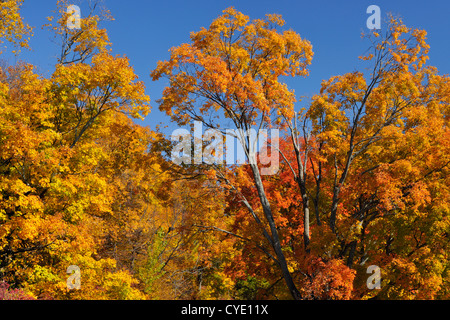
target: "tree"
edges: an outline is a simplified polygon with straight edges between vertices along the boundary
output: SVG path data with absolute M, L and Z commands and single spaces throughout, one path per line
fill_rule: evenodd
M 291 30 L 278 32 L 277 28 L 283 26 L 284 22 L 279 15 L 267 15 L 265 20 L 258 19 L 250 22 L 248 17 L 230 7 L 207 28 L 191 34 L 192 44 L 184 44 L 171 50 L 171 58 L 167 61 L 158 63 L 158 67 L 151 74 L 155 81 L 165 75 L 171 83 L 164 91 L 160 104 L 160 109 L 171 115 L 173 120 L 181 124 L 194 120 L 200 121 L 208 127 L 218 129 L 220 125 L 211 115 L 222 115 L 231 122 L 234 128 L 239 132 L 238 137 L 249 160 L 254 182 L 268 227 L 268 231 L 255 212 L 255 208 L 248 206 L 249 212 L 260 225 L 267 241 L 274 253 L 269 255 L 277 264 L 293 297 L 299 298 L 298 290 L 293 281 L 284 256 L 273 214 L 262 183 L 260 170 L 253 158 L 254 154 L 253 142 L 245 134 L 252 128 L 263 128 L 271 125 L 275 115 L 283 115 L 287 118 L 293 117 L 294 94 L 278 79 L 282 76 L 307 75 L 306 67 L 312 61 L 312 48 L 310 43 Z
M 216 165 L 216 178 L 239 196 L 230 198 L 230 209 L 237 214 L 233 231 L 223 230 L 245 242 L 239 249 L 247 256 L 236 265 L 235 271 L 247 261 L 254 261 L 253 270 L 262 263 L 266 277 L 278 284 L 277 278 L 257 252 L 261 252 L 275 261 L 293 298 L 308 297 L 349 298 L 354 289 L 351 284 L 357 270 L 354 294 L 367 295 L 362 279 L 365 270 L 361 267 L 367 262 L 383 264 L 389 274 L 413 268 L 424 269 L 423 261 L 435 261 L 440 268 L 435 269 L 431 281 L 439 286 L 447 281 L 445 274 L 446 223 L 435 226 L 440 217 L 446 216 L 445 196 L 447 188 L 440 184 L 446 180 L 448 167 L 448 77 L 438 75 L 436 69 L 425 65 L 429 47 L 425 41 L 426 33 L 422 30 L 408 28 L 398 19 L 391 18 L 388 31 L 382 36 L 375 32 L 371 33 L 372 52 L 361 59 L 373 62 L 368 74 L 356 71 L 324 81 L 320 93 L 312 98 L 310 106 L 297 113 L 293 110 L 294 95 L 277 81 L 280 75 L 305 75 L 312 53 L 309 43 L 290 31 L 279 34 L 271 23 L 282 25 L 281 17 L 269 15 L 266 21 L 247 22 L 249 18 L 229 8 L 206 29 L 191 34 L 192 43 L 171 49 L 171 59 L 159 63 L 152 75 L 155 80 L 165 76 L 170 80 L 159 106 L 181 125 L 195 119 L 210 128 L 220 129 L 223 123 L 215 119 L 215 115 L 222 114 L 241 133 L 239 137 L 248 158 L 248 164 L 234 169 L 231 175 Z M 274 126 L 287 129 L 289 137 L 278 150 L 284 161 L 280 177 L 261 177 L 261 167 L 253 160 L 252 140 L 244 134 L 253 126 L 260 128 Z M 391 280 L 379 296 L 401 292 L 404 285 Z M 323 270 L 345 279 L 332 290 Z M 422 290 L 415 288 L 414 296 L 444 294 L 428 287 Z M 432 236 L 433 250 L 424 234 L 437 227 L 439 240 Z M 411 239 L 400 251 L 394 252 L 392 247 L 404 237 Z M 303 240 L 303 250 L 294 245 L 300 235 Z M 292 185 L 297 185 L 298 198 L 292 196 Z M 421 255 L 425 260 L 412 260 L 413 255 Z M 398 265 L 411 264 L 408 268 L 399 269 Z M 246 251 L 256 247 L 261 251 Z M 383 234 L 387 227 L 390 235 Z M 312 207 L 315 215 L 309 216 Z M 395 260 L 399 254 L 403 260 Z M 312 292 L 307 286 L 315 287 Z
M 402 249 L 392 250 L 393 246 L 404 238 L 416 239 L 418 234 L 433 229 L 432 224 L 436 223 L 435 210 L 446 220 L 446 210 L 440 204 L 448 189 L 440 184 L 447 179 L 449 166 L 448 147 L 448 77 L 437 75 L 437 69 L 425 65 L 429 49 L 425 31 L 406 27 L 401 20 L 391 17 L 389 28 L 383 36 L 375 32 L 371 36 L 372 45 L 370 54 L 361 59 L 371 61 L 370 73 L 355 72 L 332 78 L 322 84 L 321 94 L 313 97 L 311 107 L 304 114 L 312 123 L 310 134 L 316 139 L 311 143 L 306 142 L 303 148 L 316 156 L 310 163 L 314 178 L 310 194 L 316 194 L 316 203 L 322 202 L 326 206 L 316 206 L 316 216 L 328 219 L 330 229 L 336 236 L 336 257 L 345 258 L 347 266 L 352 267 L 355 260 L 360 263 L 382 261 L 383 257 L 379 253 L 373 256 L 370 247 L 375 245 L 383 248 L 388 260 L 397 255 L 406 255 L 406 260 L 411 261 L 413 255 L 419 254 L 417 250 L 432 246 L 427 259 L 432 259 L 439 265 L 445 261 L 441 255 L 445 250 L 442 239 L 424 240 L 414 240 L 412 248 L 405 243 Z M 445 275 L 437 270 L 435 276 L 446 282 Z M 430 295 L 432 290 L 422 287 L 417 296 L 428 290 Z M 437 233 L 445 237 L 445 227 Z M 395 231 L 389 227 L 392 223 L 396 224 Z M 402 226 L 395 222 L 400 218 Z
M 12 51 L 17 54 L 20 53 L 20 48 L 29 48 L 28 42 L 29 38 L 32 34 L 32 28 L 27 24 L 23 20 L 20 14 L 20 7 L 22 6 L 23 0 L 6 0 L 0 2 L 0 45 L 5 40 L 9 42 L 19 49 Z
M 149 113 L 148 98 L 145 94 L 143 83 L 138 81 L 126 58 L 112 55 L 94 35 L 99 34 L 107 38 L 92 21 L 99 21 L 95 16 L 88 16 L 82 23 L 90 26 L 82 31 L 87 33 L 72 37 L 69 44 L 64 47 L 65 56 L 76 55 L 83 48 L 89 48 L 89 61 L 84 54 L 83 59 L 59 60 L 51 77 L 46 79 L 35 73 L 33 66 L 25 63 L 2 69 L 1 85 L 2 101 L 0 131 L 1 196 L 0 213 L 0 268 L 2 277 L 15 287 L 23 287 L 37 297 L 71 298 L 135 298 L 144 296 L 134 288 L 138 281 L 132 277 L 128 270 L 117 270 L 116 261 L 106 256 L 98 256 L 98 250 L 103 239 L 108 215 L 113 210 L 115 189 L 107 187 L 111 177 L 103 166 L 114 163 L 106 152 L 111 142 L 107 141 L 106 136 L 115 127 L 122 127 L 125 131 L 113 133 L 125 135 L 131 121 L 127 116 L 141 117 Z M 130 152 L 129 164 L 137 160 L 138 155 L 144 158 L 151 134 L 138 129 L 130 138 L 137 151 Z M 83 272 L 83 290 L 69 293 L 66 287 L 66 268 L 73 264 L 79 266 Z M 56 31 L 64 29 L 65 21 L 60 19 Z M 60 6 L 63 16 L 65 8 Z M 100 287 L 95 296 L 95 289 Z
M 449 165 L 448 144 L 449 77 L 437 75 L 437 69 L 425 65 L 429 46 L 425 42 L 426 33 L 422 30 L 408 28 L 398 19 L 392 18 L 387 33 L 382 36 L 375 32 L 370 37 L 372 43 L 371 52 L 363 59 L 372 63 L 369 73 L 355 72 L 335 77 L 323 82 L 320 94 L 314 96 L 310 105 L 297 114 L 293 120 L 286 119 L 289 136 L 281 142 L 279 150 L 283 160 L 278 177 L 269 177 L 265 179 L 267 193 L 272 205 L 280 211 L 279 232 L 292 255 L 287 259 L 296 261 L 298 270 L 307 281 L 299 287 L 311 286 L 317 273 L 314 269 L 322 263 L 335 261 L 334 266 L 344 265 L 357 271 L 352 297 L 367 298 L 377 294 L 377 298 L 434 298 L 448 295 L 445 283 L 448 283 L 448 231 L 447 185 Z M 384 281 L 380 292 L 366 290 L 366 267 L 369 263 L 382 266 Z M 325 286 L 319 287 L 311 295 L 324 298 Z M 305 252 L 295 245 L 303 237 Z M 249 191 L 246 197 L 250 203 L 256 199 Z M 315 214 L 309 219 L 310 202 Z M 348 273 L 344 267 L 335 276 Z M 265 274 L 272 282 L 277 279 Z M 247 179 L 240 178 L 244 183 L 248 186 Z M 353 281 L 349 275 L 346 282 Z
M 158 106 L 182 126 L 194 120 L 217 133 L 210 142 L 188 137 L 195 164 L 170 162 L 169 156 L 177 146 L 159 131 L 133 122 L 150 114 L 149 98 L 126 56 L 113 55 L 112 45 L 101 20 L 113 18 L 94 1 L 81 21 L 81 29 L 67 29 L 67 1 L 61 0 L 47 26 L 62 46 L 50 76 L 40 75 L 31 63 L 0 64 L 0 299 L 441 299 L 450 298 L 450 208 L 450 78 L 427 64 L 428 47 L 425 31 L 406 27 L 400 19 L 391 17 L 384 34 L 373 31 L 366 36 L 371 45 L 366 56 L 359 57 L 368 68 L 323 80 L 320 91 L 297 109 L 295 94 L 281 81 L 284 77 L 307 76 L 313 53 L 310 43 L 291 30 L 283 29 L 284 22 L 279 14 L 253 20 L 230 7 L 208 27 L 191 34 L 191 42 L 172 49 L 170 59 L 159 63 L 151 75 L 154 81 L 167 76 L 169 83 Z M 31 29 L 20 16 L 21 0 L 0 1 L 0 40 L 17 48 L 27 47 Z M 234 165 L 221 161 L 222 149 L 210 147 L 225 136 L 239 139 L 247 160 Z M 367 287 L 368 265 L 381 267 L 381 290 L 371 290 Z M 75 265 L 81 270 L 81 289 L 70 289 L 68 267 Z M 266 167 L 277 155 L 281 160 L 278 171 Z M 265 136 L 267 129 L 277 129 L 282 135 Z M 258 150 L 255 142 L 266 139 L 266 145 Z
M 216 258 L 222 244 L 207 231 L 212 222 L 197 215 L 198 211 L 209 210 L 211 219 L 219 219 L 224 205 L 205 193 L 208 183 L 197 180 L 183 182 L 162 155 L 167 146 L 162 134 L 133 122 L 132 118 L 143 118 L 151 111 L 144 84 L 138 80 L 127 58 L 113 55 L 106 30 L 100 28 L 101 18 L 93 10 L 81 20 L 81 30 L 66 29 L 66 1 L 58 1 L 57 18 L 49 17 L 48 27 L 61 42 L 61 56 L 57 59 L 55 69 L 49 79 L 39 76 L 32 65 L 23 63 L 1 69 L 0 169 L 0 275 L 16 289 L 8 290 L 6 283 L 3 290 L 6 298 L 21 298 L 22 290 L 35 299 L 83 299 L 204 298 L 225 296 L 230 283 L 225 275 L 219 276 L 214 272 L 222 267 Z M 67 290 L 68 265 L 76 265 L 81 271 L 81 287 L 77 290 Z M 199 194 L 189 193 L 190 188 L 197 190 Z

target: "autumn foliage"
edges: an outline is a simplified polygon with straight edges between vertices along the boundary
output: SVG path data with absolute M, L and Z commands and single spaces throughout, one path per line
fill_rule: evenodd
M 307 77 L 313 56 L 312 44 L 286 25 L 280 14 L 254 20 L 230 7 L 207 27 L 191 34 L 190 42 L 170 49 L 169 59 L 158 62 L 149 75 L 154 82 L 165 77 L 168 84 L 157 104 L 174 122 L 182 126 L 198 121 L 210 129 L 280 129 L 279 147 L 270 144 L 261 154 L 278 153 L 281 159 L 277 172 L 267 175 L 261 162 L 234 165 L 210 164 L 175 165 L 169 157 L 174 144 L 154 125 L 154 129 L 137 124 L 133 119 L 151 118 L 150 98 L 127 57 L 114 54 L 107 31 L 101 27 L 103 20 L 114 20 L 108 11 L 93 11 L 81 18 L 82 29 L 67 29 L 66 1 L 58 1 L 55 12 L 46 25 L 62 47 L 51 75 L 42 76 L 34 65 L 23 62 L 0 67 L 0 299 L 450 299 L 450 78 L 427 64 L 429 48 L 425 31 L 406 27 L 401 19 L 391 17 L 387 30 L 362 35 L 372 44 L 366 55 L 360 57 L 366 68 L 326 79 L 302 109 L 298 107 L 295 92 L 282 81 L 287 77 Z M 1 1 L 0 44 L 11 44 L 16 53 L 27 48 L 32 29 L 20 16 L 21 0 Z M 366 285 L 368 265 L 378 265 L 381 270 L 381 289 L 370 290 Z M 81 269 L 81 289 L 68 289 L 66 269 L 73 264 Z M 251 141 L 243 139 L 246 156 L 251 157 Z

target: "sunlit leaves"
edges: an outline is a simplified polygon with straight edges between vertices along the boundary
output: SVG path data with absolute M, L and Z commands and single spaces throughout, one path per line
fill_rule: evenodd
M 12 52 L 16 53 L 20 52 L 20 48 L 29 48 L 28 42 L 29 38 L 32 34 L 32 28 L 27 24 L 23 20 L 20 14 L 20 8 L 23 4 L 23 0 L 9 0 L 5 1 L 0 1 L 0 44 L 2 44 L 5 40 L 13 44 L 17 48 Z M 1 53 L 3 49 L 0 52 Z
M 274 110 L 279 115 L 292 116 L 294 99 L 292 91 L 279 81 L 279 77 L 288 75 L 295 76 L 308 74 L 306 67 L 312 62 L 312 45 L 292 30 L 277 31 L 284 23 L 280 16 L 269 14 L 265 20 L 258 19 L 250 22 L 249 18 L 233 8 L 229 8 L 207 28 L 191 34 L 191 44 L 185 44 L 171 49 L 171 60 L 158 63 L 157 68 L 151 74 L 154 80 L 164 76 L 169 77 L 171 85 L 165 89 L 160 108 L 168 113 L 176 122 L 185 123 L 188 116 L 194 116 L 199 112 L 201 118 L 214 109 L 234 121 L 238 121 L 240 117 L 247 117 L 250 124 L 254 124 L 258 116 L 269 122 Z
M 20 63 L 0 69 L 0 276 L 15 287 L 21 287 L 26 294 L 0 283 L 0 295 L 7 298 L 74 299 L 146 299 L 286 298 L 319 299 L 449 299 L 450 167 L 450 79 L 427 64 L 429 48 L 425 31 L 406 27 L 400 19 L 391 18 L 387 29 L 367 35 L 372 45 L 362 59 L 368 68 L 339 75 L 323 81 L 320 90 L 300 112 L 294 112 L 295 92 L 281 81 L 285 76 L 307 76 L 313 54 L 311 44 L 288 28 L 280 15 L 274 14 L 254 20 L 230 7 L 209 26 L 191 34 L 190 42 L 171 49 L 168 61 L 158 62 L 150 76 L 155 80 L 165 77 L 169 80 L 159 106 L 180 125 L 196 120 L 218 129 L 223 119 L 237 128 L 264 127 L 289 128 L 291 135 L 281 139 L 278 150 L 282 159 L 278 173 L 261 179 L 258 165 L 178 167 L 165 158 L 171 146 L 161 133 L 134 123 L 132 118 L 142 119 L 150 113 L 149 98 L 126 56 L 114 55 L 102 19 L 112 19 L 107 11 L 95 14 L 96 5 L 81 20 L 82 29 L 67 29 L 67 1 L 58 1 L 56 17 L 50 17 L 48 26 L 60 41 L 61 53 L 50 76 L 41 76 L 31 64 Z M 1 1 L 0 38 L 19 47 L 26 47 L 31 30 L 20 18 L 21 1 Z M 368 265 L 378 265 L 382 271 L 381 290 L 370 291 L 366 285 Z M 71 264 L 81 269 L 82 287 L 78 290 L 68 290 L 66 269 Z M 280 278 L 281 258 L 299 293 L 295 297 Z

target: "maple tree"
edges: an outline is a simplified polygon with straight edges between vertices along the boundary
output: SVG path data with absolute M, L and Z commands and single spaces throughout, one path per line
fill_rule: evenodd
M 297 142 L 294 146 L 297 162 L 310 163 L 310 181 L 299 175 L 302 186 L 310 185 L 309 194 L 313 200 L 317 225 L 327 220 L 334 239 L 327 254 L 344 260 L 348 267 L 352 267 L 356 261 L 360 266 L 369 264 L 386 265 L 386 273 L 390 276 L 390 261 L 412 264 L 421 272 L 416 264 L 432 260 L 443 268 L 428 274 L 435 290 L 422 286 L 406 296 L 430 298 L 439 291 L 440 284 L 447 281 L 444 271 L 448 263 L 446 238 L 447 218 L 446 200 L 449 158 L 448 153 L 448 77 L 437 75 L 437 69 L 425 65 L 429 48 L 425 41 L 426 31 L 406 27 L 401 20 L 391 17 L 389 28 L 383 36 L 375 32 L 369 35 L 373 45 L 371 54 L 360 59 L 369 60 L 372 65 L 367 74 L 355 72 L 335 77 L 323 82 L 320 94 L 313 97 L 311 107 L 300 116 L 299 123 L 311 123 L 309 132 L 305 126 L 301 129 L 302 145 Z M 394 281 L 386 281 L 379 297 L 387 290 L 390 297 L 401 298 L 405 289 Z M 425 238 L 423 222 L 435 232 L 432 240 Z M 291 125 L 291 137 L 295 141 L 300 131 Z M 308 197 L 301 186 L 302 198 Z M 422 250 L 426 256 L 416 257 Z
M 339 260 L 357 272 L 351 297 L 366 298 L 376 296 L 380 298 L 435 298 L 447 295 L 448 269 L 448 167 L 450 163 L 448 156 L 448 77 L 438 75 L 436 68 L 424 66 L 428 50 L 424 31 L 407 28 L 398 19 L 391 19 L 390 28 L 384 38 L 374 32 L 374 52 L 361 59 L 372 61 L 374 70 L 367 75 L 355 72 L 324 81 L 319 95 L 314 96 L 310 107 L 303 110 L 291 121 L 287 120 L 289 137 L 282 142 L 280 150 L 284 163 L 279 177 L 267 179 L 269 196 L 274 207 L 283 209 L 279 226 L 285 227 L 290 250 L 300 255 L 296 263 L 302 279 L 301 283 L 314 281 L 316 271 L 309 271 L 311 266 L 302 263 L 316 257 L 325 262 Z M 380 292 L 368 290 L 366 286 L 366 268 L 369 264 L 382 265 L 384 281 Z M 294 246 L 302 236 L 306 251 Z M 340 277 L 348 271 L 341 270 L 331 278 Z M 314 215 L 309 219 L 309 208 L 314 209 Z M 296 184 L 298 198 L 292 196 Z M 348 277 L 347 284 L 352 284 L 352 277 Z
M 278 78 L 283 75 L 307 75 L 306 67 L 312 60 L 312 45 L 290 29 L 280 33 L 276 28 L 285 25 L 280 15 L 267 15 L 265 20 L 258 19 L 250 22 L 248 17 L 230 7 L 207 28 L 191 34 L 192 44 L 186 44 L 171 49 L 170 61 L 160 62 L 152 74 L 154 80 L 164 76 L 169 78 L 170 84 L 164 91 L 159 109 L 166 111 L 178 124 L 184 124 L 191 120 L 198 120 L 210 128 L 219 128 L 219 124 L 210 116 L 216 111 L 231 121 L 236 129 L 247 132 L 251 127 L 262 128 L 270 125 L 273 115 L 283 115 L 289 118 L 293 116 L 294 95 Z M 262 183 L 260 169 L 252 160 L 250 165 L 265 219 L 268 224 L 269 232 L 253 207 L 247 206 L 250 212 L 263 229 L 264 234 L 275 253 L 275 257 L 269 254 L 278 265 L 293 297 L 299 297 L 298 290 L 294 284 L 282 250 L 276 225 L 274 221 L 273 214 Z M 239 137 L 247 157 L 252 158 L 252 143 L 242 133 Z
M 16 48 L 16 49 L 12 51 L 16 54 L 20 52 L 20 48 L 29 48 L 28 42 L 29 38 L 32 34 L 32 28 L 27 24 L 23 20 L 20 14 L 20 10 L 24 0 L 6 0 L 0 2 L 0 44 L 4 43 L 4 39 L 5 40 L 13 44 Z M 2 53 L 1 49 L 0 53 Z
M 143 83 L 136 81 L 136 77 L 126 58 L 113 55 L 95 42 L 99 40 L 89 35 L 72 41 L 73 46 L 66 50 L 67 54 L 79 50 L 78 39 L 84 46 L 93 47 L 91 60 L 58 61 L 55 72 L 48 80 L 35 73 L 33 66 L 23 63 L 2 69 L 1 148 L 1 201 L 0 216 L 1 222 L 0 250 L 2 277 L 9 282 L 25 288 L 37 297 L 62 297 L 66 295 L 82 298 L 92 297 L 94 287 L 103 288 L 105 298 L 122 298 L 143 296 L 131 287 L 136 281 L 128 272 L 120 270 L 114 272 L 116 261 L 107 257 L 100 259 L 95 257 L 104 234 L 105 216 L 111 209 L 114 198 L 113 189 L 108 187 L 108 175 L 98 173 L 101 165 L 108 160 L 107 150 L 99 142 L 113 127 L 121 125 L 125 128 L 132 126 L 127 114 L 137 117 L 147 114 L 149 98 L 145 95 Z M 83 273 L 83 291 L 67 293 L 65 270 L 72 263 L 87 271 Z M 136 138 L 142 139 L 149 133 L 137 132 Z M 97 27 L 94 23 L 86 32 L 94 33 Z M 66 23 L 62 19 L 58 25 Z M 87 16 L 88 21 L 95 18 Z
M 192 43 L 171 49 L 171 59 L 160 63 L 152 73 L 153 78 L 167 77 L 170 82 L 160 102 L 160 108 L 181 125 L 196 120 L 211 128 L 220 129 L 223 124 L 218 120 L 221 116 L 231 120 L 225 123 L 245 131 L 251 128 L 276 127 L 287 130 L 287 136 L 279 150 L 284 163 L 278 175 L 262 177 L 260 172 L 263 168 L 251 160 L 251 140 L 241 137 L 249 163 L 228 171 L 214 164 L 211 178 L 219 180 L 230 193 L 229 210 L 236 215 L 232 230 L 223 230 L 241 240 L 229 274 L 245 282 L 259 276 L 267 293 L 280 284 L 280 272 L 292 298 L 367 298 L 376 295 L 365 287 L 365 267 L 370 263 L 384 266 L 385 279 L 378 297 L 429 298 L 446 294 L 448 259 L 448 196 L 446 184 L 448 177 L 448 77 L 439 75 L 436 68 L 426 66 L 428 49 L 425 31 L 406 27 L 401 20 L 392 18 L 385 36 L 374 32 L 369 35 L 373 52 L 361 59 L 372 63 L 371 73 L 353 72 L 324 81 L 320 93 L 314 96 L 309 107 L 294 113 L 294 96 L 279 80 L 280 75 L 305 75 L 312 56 L 311 45 L 290 30 L 280 34 L 271 23 L 280 26 L 284 23 L 280 16 L 268 15 L 267 21 L 259 20 L 249 23 L 249 18 L 233 9 L 228 9 L 207 28 L 191 35 Z M 434 261 L 438 267 L 426 276 L 422 273 L 431 268 L 423 261 Z M 394 281 L 401 272 L 407 272 L 404 281 Z M 415 287 L 408 283 L 412 275 L 417 279 Z M 435 290 L 422 282 L 426 277 Z M 427 241 L 425 233 L 433 239 Z
M 5 282 L 5 297 L 21 297 L 21 291 L 7 290 L 9 285 L 22 289 L 33 298 L 48 299 L 132 299 L 155 298 L 187 298 L 199 295 L 198 278 L 205 283 L 210 279 L 199 274 L 208 268 L 211 252 L 219 242 L 214 238 L 201 236 L 193 222 L 187 223 L 197 213 L 192 210 L 187 214 L 183 208 L 192 205 L 192 193 L 179 197 L 176 190 L 182 187 L 175 184 L 168 164 L 161 154 L 167 146 L 161 134 L 133 122 L 131 118 L 143 118 L 150 112 L 149 97 L 145 94 L 143 82 L 139 81 L 127 58 L 113 55 L 111 45 L 106 30 L 99 27 L 102 19 L 112 19 L 107 11 L 98 16 L 94 10 L 81 20 L 82 29 L 69 29 L 65 27 L 68 18 L 65 1 L 57 1 L 56 18 L 50 16 L 45 27 L 53 32 L 61 45 L 61 55 L 56 59 L 54 72 L 47 79 L 38 74 L 33 66 L 25 63 L 3 67 L 1 73 L 2 107 L 0 113 L 1 198 L 0 213 L 0 276 Z M 66 283 L 69 275 L 65 272 L 69 265 L 77 265 L 81 271 L 81 289 L 69 290 Z M 198 207 L 215 209 L 202 191 L 196 198 Z M 200 293 L 202 297 L 220 294 L 211 288 Z M 218 291 L 223 286 L 222 280 L 213 280 Z
M 449 299 L 450 167 L 450 78 L 427 64 L 429 48 L 425 31 L 406 27 L 401 19 L 392 17 L 383 33 L 375 30 L 364 36 L 371 45 L 366 55 L 359 57 L 367 68 L 323 80 L 320 91 L 298 109 L 295 93 L 282 81 L 287 77 L 307 76 L 313 55 L 312 44 L 288 28 L 280 15 L 273 14 L 254 20 L 230 7 L 207 27 L 191 34 L 190 42 L 171 49 L 168 61 L 160 61 L 150 75 L 154 81 L 166 77 L 169 81 L 158 104 L 179 126 L 195 121 L 226 136 L 230 127 L 243 148 L 247 161 L 232 165 L 207 159 L 211 147 L 202 140 L 203 160 L 194 164 L 174 163 L 169 156 L 176 146 L 155 126 L 153 130 L 134 121 L 149 116 L 150 99 L 127 56 L 115 55 L 102 20 L 114 20 L 109 11 L 93 3 L 78 29 L 67 28 L 69 2 L 59 0 L 45 27 L 61 46 L 50 76 L 42 76 L 34 65 L 24 62 L 0 66 L 0 299 Z M 20 17 L 21 0 L 0 1 L 0 41 L 19 55 L 20 48 L 27 48 L 33 29 Z M 256 151 L 249 129 L 255 129 L 257 140 L 262 129 L 277 129 L 282 135 L 271 135 L 266 146 Z M 366 284 L 370 264 L 381 267 L 381 290 L 370 290 Z M 73 264 L 81 270 L 81 289 L 69 289 L 67 268 Z M 279 168 L 267 167 L 275 154 L 280 157 Z M 194 135 L 191 155 L 199 150 Z

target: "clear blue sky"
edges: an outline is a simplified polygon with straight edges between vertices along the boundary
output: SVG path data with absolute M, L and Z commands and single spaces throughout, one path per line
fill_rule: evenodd
M 168 48 L 189 41 L 189 32 L 199 30 L 202 26 L 206 27 L 227 7 L 232 6 L 252 18 L 261 18 L 268 13 L 280 13 L 286 21 L 286 27 L 294 30 L 311 42 L 315 53 L 309 77 L 296 79 L 288 82 L 289 86 L 295 90 L 297 96 L 303 95 L 310 96 L 319 91 L 321 81 L 331 76 L 353 71 L 360 66 L 358 56 L 364 54 L 369 44 L 360 37 L 362 31 L 367 31 L 366 21 L 369 16 L 366 12 L 368 6 L 374 4 L 380 6 L 382 18 L 389 12 L 401 16 L 407 26 L 422 28 L 428 32 L 428 42 L 431 47 L 429 64 L 436 66 L 441 73 L 450 75 L 450 0 L 402 1 L 355 0 L 351 1 L 295 0 L 238 0 L 179 0 L 175 1 L 113 0 L 103 0 L 104 5 L 110 10 L 116 21 L 104 23 L 113 44 L 113 53 L 126 55 L 129 59 L 140 79 L 146 83 L 147 91 L 152 101 L 152 112 L 143 123 L 153 128 L 160 122 L 169 125 L 169 119 L 158 111 L 156 100 L 160 98 L 164 85 L 164 81 L 152 82 L 148 73 L 156 66 L 156 61 L 168 59 Z M 51 35 L 40 28 L 55 8 L 56 0 L 25 0 L 22 11 L 25 20 L 35 28 L 35 35 L 31 42 L 33 52 L 24 52 L 19 58 L 37 66 L 40 73 L 49 77 L 53 69 L 58 49 L 51 41 Z M 73 3 L 85 10 L 88 0 L 74 0 Z M 15 59 L 4 54 L 2 58 L 14 63 Z M 171 132 L 174 128 L 172 124 L 165 132 Z M 382 29 L 387 25 L 381 24 Z

